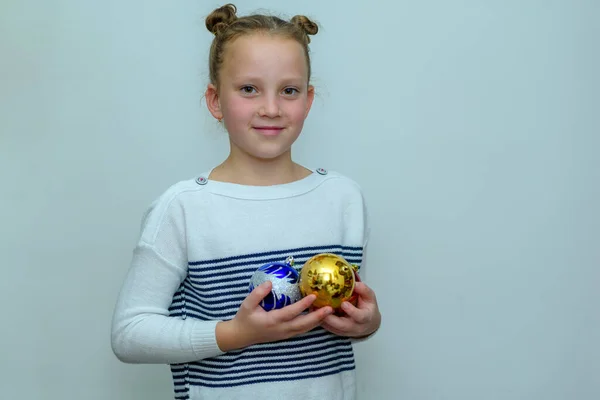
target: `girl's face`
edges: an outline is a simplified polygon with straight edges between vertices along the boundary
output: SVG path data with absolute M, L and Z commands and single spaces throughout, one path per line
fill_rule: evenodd
M 302 46 L 294 40 L 256 34 L 238 38 L 227 45 L 223 62 L 219 75 L 219 88 L 209 84 L 206 95 L 209 109 L 215 118 L 222 119 L 229 134 L 232 154 L 243 154 L 255 158 L 272 160 L 290 154 L 291 147 L 300 134 L 314 98 L 314 88 L 308 85 L 308 66 Z

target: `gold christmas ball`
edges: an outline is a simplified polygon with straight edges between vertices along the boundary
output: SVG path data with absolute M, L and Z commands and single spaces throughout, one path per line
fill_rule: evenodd
M 353 299 L 354 284 L 357 280 L 355 274 L 355 267 L 349 263 L 343 258 L 337 255 L 328 253 L 322 253 L 314 256 L 307 261 L 303 266 L 300 273 L 299 286 L 301 293 L 303 297 L 314 293 L 317 297 L 312 306 L 319 308 L 326 306 L 331 306 L 334 310 L 338 310 L 344 301 L 351 301 L 355 304 L 355 295 Z

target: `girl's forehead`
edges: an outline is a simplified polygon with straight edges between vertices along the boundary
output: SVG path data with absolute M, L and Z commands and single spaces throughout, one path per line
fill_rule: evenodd
M 228 75 L 238 75 L 247 73 L 258 74 L 270 74 L 284 71 L 290 74 L 303 76 L 307 75 L 307 60 L 302 45 L 293 39 L 281 38 L 275 36 L 263 35 L 252 35 L 250 36 L 243 36 L 228 44 L 225 50 L 223 68 L 222 72 Z
M 253 34 L 239 37 L 226 45 L 226 56 L 235 57 L 252 56 L 258 53 L 266 52 L 270 51 L 285 52 L 303 54 L 303 50 L 302 45 L 293 39 L 265 34 Z

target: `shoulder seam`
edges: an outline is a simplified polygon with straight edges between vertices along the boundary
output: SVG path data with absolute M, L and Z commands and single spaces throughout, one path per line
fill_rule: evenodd
M 176 199 L 181 195 L 188 192 L 202 191 L 206 188 L 197 184 L 192 180 L 185 180 L 174 184 L 155 200 L 147 213 L 148 215 L 158 205 L 162 203 L 163 205 L 159 215 L 157 217 L 157 222 L 150 236 L 150 243 L 142 237 L 140 240 L 148 245 L 153 247 L 154 243 L 166 216 L 168 211 Z M 190 188 L 187 187 L 183 188 L 177 188 L 178 185 L 189 184 L 193 182 L 196 184 L 196 187 Z

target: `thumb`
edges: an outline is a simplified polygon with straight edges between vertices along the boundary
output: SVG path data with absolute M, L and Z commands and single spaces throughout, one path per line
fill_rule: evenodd
M 376 302 L 376 296 L 373 290 L 367 286 L 364 282 L 357 282 L 355 283 L 354 292 L 357 294 L 365 301 L 372 302 Z
M 251 293 L 248 295 L 244 301 L 249 308 L 253 309 L 259 306 L 260 303 L 264 298 L 271 290 L 272 284 L 269 280 L 261 284 L 253 289 Z

